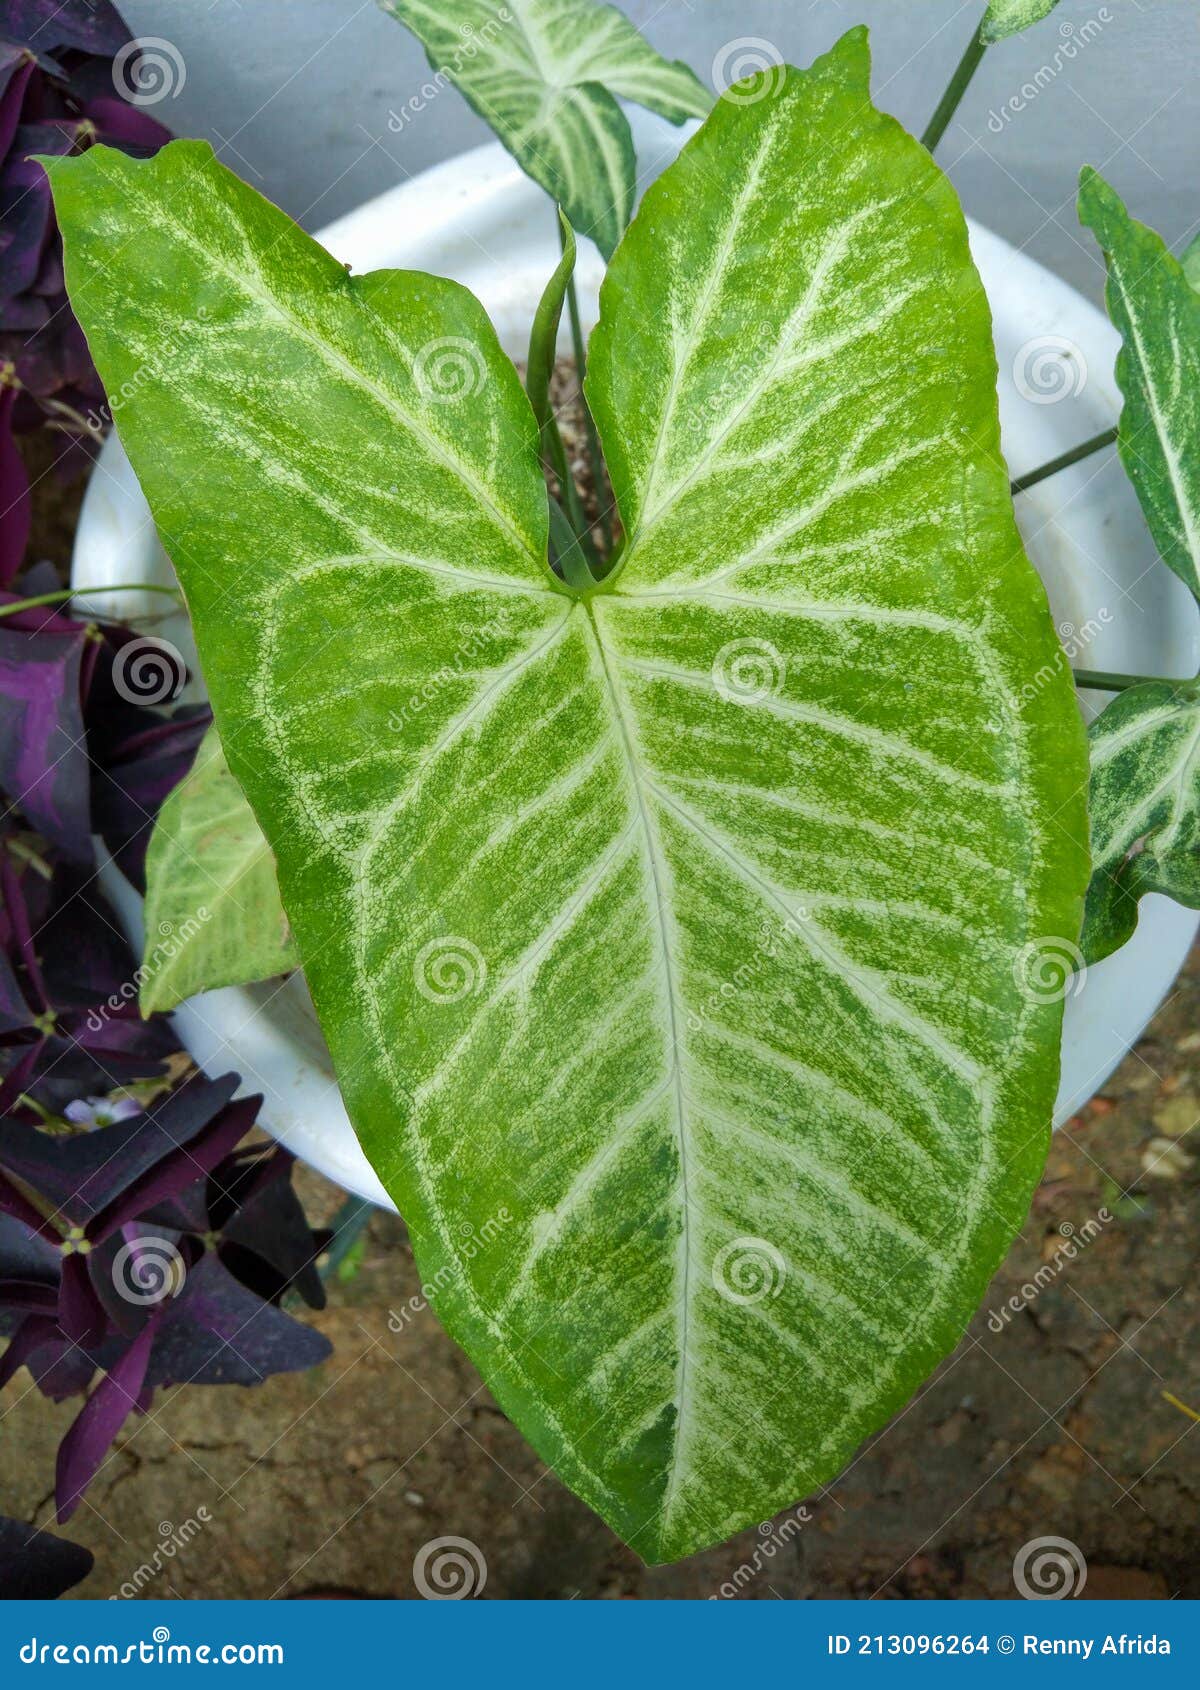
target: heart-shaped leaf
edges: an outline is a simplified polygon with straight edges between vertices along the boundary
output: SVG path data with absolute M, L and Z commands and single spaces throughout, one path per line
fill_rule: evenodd
M 676 123 L 707 114 L 713 99 L 685 63 L 663 59 L 616 7 L 589 0 L 392 0 L 378 0 L 384 10 L 407 26 L 425 46 L 436 79 L 453 82 L 530 176 L 559 203 L 576 230 L 592 238 L 608 258 L 632 215 L 637 170 L 631 131 L 616 98 L 629 98 Z M 391 119 L 401 125 L 428 103 L 427 89 Z
M 606 281 L 590 380 L 629 540 L 618 572 L 580 596 L 549 575 L 535 418 L 477 302 L 448 281 L 389 271 L 355 279 L 193 142 L 139 165 L 99 149 L 51 166 L 73 297 L 109 387 L 143 371 L 119 424 L 185 588 L 226 754 L 277 855 L 281 889 L 356 1132 L 405 1217 L 441 1316 L 545 1459 L 649 1560 L 681 1556 L 766 1515 L 830 1476 L 956 1341 L 1021 1218 L 1041 1167 L 1057 1077 L 1061 1003 L 1041 964 L 1077 934 L 1086 873 L 1085 738 L 1039 584 L 1020 548 L 999 447 L 990 319 L 955 195 L 924 149 L 869 104 L 866 34 L 856 30 L 816 66 L 739 84 L 650 193 Z
M 1091 726 L 1090 820 L 1094 875 L 1086 899 L 1082 947 L 1088 963 L 1100 960 L 1124 944 L 1136 928 L 1139 899 L 1147 892 L 1160 892 L 1191 908 L 1200 908 L 1200 688 L 1196 683 L 1153 682 L 1132 687 L 1117 696 Z
M 279 897 L 274 858 L 249 805 L 225 761 L 216 728 L 209 727 L 191 771 L 165 801 L 159 813 L 146 858 L 146 948 L 139 1003 L 144 1014 L 168 1010 L 195 993 L 219 987 L 260 981 L 298 967 L 298 959 Z
M 980 30 L 980 39 L 986 44 L 991 44 L 1021 32 L 1046 17 L 1058 5 L 1058 0 L 990 0 Z
M 1092 230 L 1104 252 L 1108 269 L 1107 310 L 1123 341 L 1115 371 L 1125 402 L 1119 424 L 1119 451 L 1163 561 L 1200 597 L 1200 299 L 1181 265 L 1154 231 L 1132 219 L 1117 194 L 1093 169 L 1083 169 L 1078 207 L 1081 222 Z

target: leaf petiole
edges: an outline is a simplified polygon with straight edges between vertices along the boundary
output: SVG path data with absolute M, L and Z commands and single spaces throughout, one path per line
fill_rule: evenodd
M 942 138 L 987 50 L 987 43 L 983 40 L 981 19 L 922 137 L 922 144 L 932 153 Z
M 1082 669 L 1073 669 L 1072 674 L 1077 687 L 1113 692 L 1122 692 L 1139 685 L 1150 684 L 1160 684 L 1175 685 L 1182 689 L 1192 687 L 1194 683 L 1184 680 L 1177 681 L 1164 677 L 1152 677 Z
M 66 588 L 0 605 L 0 618 L 16 614 L 40 607 L 61 603 L 86 594 L 128 591 L 140 591 L 180 596 L 178 587 L 139 582 L 86 587 Z
M 1115 444 L 1118 438 L 1118 429 L 1115 425 L 1035 469 L 1015 479 L 1010 483 L 1010 493 L 1015 496 L 1057 473 L 1083 460 L 1110 445 Z
M 590 568 L 579 537 L 574 531 L 562 508 L 555 499 L 549 497 L 551 556 L 559 566 L 566 583 L 579 593 L 595 585 L 597 578 Z

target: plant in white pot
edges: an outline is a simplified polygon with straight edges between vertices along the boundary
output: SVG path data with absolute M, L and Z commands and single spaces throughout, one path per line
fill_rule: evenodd
M 1000 448 L 990 316 L 955 195 L 926 149 L 870 104 L 865 32 L 855 29 L 807 71 L 776 66 L 733 85 L 625 225 L 632 165 L 603 83 L 682 117 L 700 87 L 586 1 L 428 6 L 390 6 L 432 39 L 440 18 L 469 26 L 479 59 L 449 68 L 516 153 L 613 252 L 587 357 L 586 395 L 615 495 L 620 537 L 609 550 L 570 494 L 551 502 L 540 458 L 564 468 L 544 385 L 575 255 L 571 235 L 533 326 L 527 394 L 477 299 L 455 283 L 415 271 L 348 272 L 194 142 L 137 165 L 101 149 L 48 165 L 66 241 L 68 287 L 108 390 L 127 393 L 117 424 L 183 586 L 219 731 L 193 787 L 245 795 L 266 843 L 241 835 L 271 921 L 249 972 L 299 956 L 359 1141 L 405 1219 L 440 1316 L 544 1458 L 648 1560 L 677 1558 L 761 1518 L 829 1477 L 955 1342 L 1024 1215 L 1042 1163 L 1058 1079 L 1062 1001 L 1089 885 L 1087 739 L 1043 590 L 1021 547 Z M 1177 570 L 1195 584 L 1194 417 L 1160 368 L 1195 369 L 1200 333 L 1182 271 L 1094 180 L 1084 204 L 1112 259 L 1115 308 L 1129 316 L 1122 445 Z M 1116 944 L 1142 889 L 1191 893 L 1195 718 L 1190 685 L 1131 685 L 1097 727 L 1101 873 L 1084 944 Z M 615 44 L 603 70 L 555 73 L 554 38 L 580 48 L 594 26 Z M 151 898 L 169 896 L 164 866 L 188 843 L 187 790 L 163 821 Z M 531 139 L 539 110 L 561 144 L 550 163 Z M 1049 6 L 989 7 L 989 29 Z M 1147 260 L 1165 296 L 1143 323 Z M 269 848 L 290 932 L 273 908 Z

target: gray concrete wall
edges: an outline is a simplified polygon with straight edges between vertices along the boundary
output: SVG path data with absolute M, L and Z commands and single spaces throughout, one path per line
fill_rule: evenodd
M 1191 0 L 1064 0 L 1042 25 L 990 50 L 939 152 L 970 212 L 1098 299 L 1103 279 L 1091 240 L 1077 226 L 1073 196 L 1079 165 L 1088 161 L 1109 176 L 1137 215 L 1178 246 L 1200 225 L 1200 5 Z M 182 84 L 155 109 L 178 132 L 210 137 L 229 164 L 312 229 L 408 176 L 487 138 L 486 128 L 450 89 L 396 136 L 386 120 L 427 78 L 427 61 L 414 39 L 368 0 L 118 0 L 133 31 L 169 40 L 185 67 Z M 687 0 L 625 0 L 624 8 L 662 52 L 686 59 L 706 82 L 727 43 L 748 37 L 763 38 L 791 62 L 805 64 L 854 22 L 865 21 L 873 31 L 875 100 L 919 133 L 982 11 L 982 0 Z

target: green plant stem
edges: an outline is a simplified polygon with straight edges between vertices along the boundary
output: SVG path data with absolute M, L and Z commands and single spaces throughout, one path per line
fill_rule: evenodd
M 549 500 L 551 548 L 555 559 L 561 566 L 564 580 L 578 592 L 595 585 L 597 578 L 591 570 L 579 539 L 559 504 L 551 496 Z
M 111 585 L 62 589 L 6 604 L 0 606 L 0 618 L 37 608 L 63 602 L 86 594 L 128 591 L 141 591 L 164 594 L 178 595 L 179 588 L 148 583 L 124 583 Z
M 1116 442 L 1118 437 L 1118 429 L 1115 425 L 1034 470 L 1013 480 L 1010 485 L 1010 491 L 1014 496 Z
M 322 1279 L 327 1281 L 333 1278 L 341 1264 L 349 1254 L 369 1223 L 375 1206 L 363 1199 L 351 1196 L 347 1198 L 331 1220 L 330 1227 L 333 1235 L 320 1271 Z
M 1139 685 L 1162 681 L 1163 677 L 1148 677 L 1136 675 L 1126 675 L 1109 672 L 1074 669 L 1072 672 L 1076 686 L 1080 687 L 1113 692 L 1121 692 Z
M 583 507 L 578 488 L 570 469 L 563 440 L 556 420 L 551 412 L 542 430 L 543 444 L 559 482 L 570 524 L 589 565 L 598 563 L 599 557 L 592 538 L 590 525 Z
M 611 550 L 613 536 L 611 519 L 605 499 L 605 480 L 604 465 L 597 432 L 583 390 L 583 385 L 586 372 L 586 352 L 574 276 L 567 283 L 567 302 L 585 432 L 596 500 L 605 550 Z
M 981 37 L 982 17 L 922 137 L 922 144 L 932 153 L 936 148 L 960 103 L 987 49 Z

